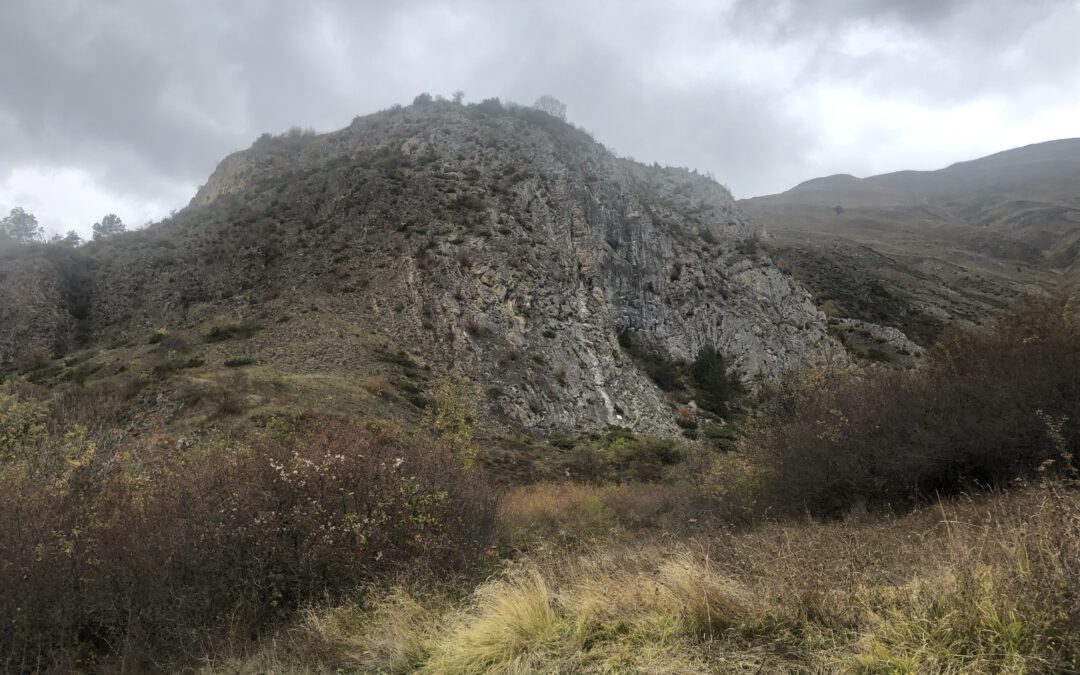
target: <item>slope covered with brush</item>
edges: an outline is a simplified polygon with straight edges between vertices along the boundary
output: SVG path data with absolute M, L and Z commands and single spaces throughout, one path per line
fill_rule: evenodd
M 758 227 L 744 217 L 722 185 L 693 172 L 620 160 L 585 133 L 547 113 L 491 101 L 468 106 L 422 100 L 357 119 L 346 129 L 321 135 L 301 132 L 261 137 L 250 149 L 227 156 L 184 211 L 146 230 L 88 244 L 59 259 L 48 248 L 7 251 L 0 262 L 0 360 L 8 367 L 89 346 L 144 339 L 157 331 L 218 336 L 209 358 L 267 364 L 284 373 L 349 378 L 388 377 L 405 397 L 421 403 L 423 384 L 408 376 L 424 368 L 437 373 L 458 367 L 485 391 L 481 414 L 501 426 L 551 429 L 594 428 L 610 424 L 672 432 L 672 407 L 620 341 L 663 361 L 691 361 L 705 348 L 716 348 L 733 374 L 746 383 L 823 362 L 838 352 L 807 292 L 757 248 Z M 415 365 L 405 373 L 386 372 L 386 360 Z

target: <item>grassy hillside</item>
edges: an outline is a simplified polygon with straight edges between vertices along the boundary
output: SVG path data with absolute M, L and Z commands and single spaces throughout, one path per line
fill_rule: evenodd
M 1078 666 L 1080 550 L 1077 452 L 1080 448 L 1080 320 L 1066 298 L 999 315 L 986 329 L 949 332 L 915 370 L 818 371 L 763 391 L 749 413 L 685 422 L 697 441 L 649 438 L 622 428 L 541 442 L 522 436 L 486 436 L 476 428 L 477 388 L 462 377 L 431 377 L 425 411 L 401 416 L 406 381 L 425 381 L 424 366 L 394 351 L 367 380 L 332 382 L 235 361 L 247 336 L 239 327 L 206 327 L 199 346 L 184 351 L 173 333 L 43 366 L 34 378 L 7 381 L 0 395 L 0 610 L 2 667 L 15 672 L 115 671 L 520 673 L 525 672 L 1068 672 Z M 184 361 L 124 400 L 126 378 L 161 359 Z M 146 395 L 187 412 L 111 417 L 109 410 L 138 409 Z M 220 391 L 207 399 L 172 397 L 172 385 Z
M 841 315 L 897 327 L 927 345 L 946 321 L 977 322 L 1022 294 L 1052 291 L 1073 281 L 1080 247 L 1080 139 L 1067 139 L 1015 149 L 930 172 L 905 171 L 860 179 L 846 175 L 810 180 L 782 194 L 740 201 L 740 206 L 771 233 L 768 249 L 825 304 L 829 303 Z
M 748 532 L 678 538 L 656 534 L 638 535 L 629 544 L 619 529 L 576 550 L 539 552 L 507 564 L 470 594 L 405 584 L 371 594 L 361 602 L 308 612 L 300 622 L 247 656 L 214 658 L 203 673 L 319 672 L 522 673 L 530 672 L 769 673 L 857 672 L 866 673 L 1070 673 L 1077 667 L 1075 599 L 1080 548 L 1080 504 L 1076 492 L 1049 485 L 1009 494 L 934 505 L 899 518 L 879 519 L 854 516 L 843 522 L 769 524 Z

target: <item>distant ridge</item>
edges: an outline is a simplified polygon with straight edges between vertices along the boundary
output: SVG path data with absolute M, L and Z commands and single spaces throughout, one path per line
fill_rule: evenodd
M 902 329 L 923 342 L 931 341 L 945 321 L 977 322 L 1023 293 L 1046 293 L 1080 280 L 1080 138 L 1065 138 L 1006 150 L 932 171 L 904 170 L 862 178 L 841 174 L 804 181 L 786 192 L 739 201 L 740 205 L 772 234 L 771 250 L 817 297 L 819 303 L 842 316 L 874 321 Z

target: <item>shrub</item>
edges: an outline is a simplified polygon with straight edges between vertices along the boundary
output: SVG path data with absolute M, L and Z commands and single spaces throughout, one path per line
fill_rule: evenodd
M 387 377 L 383 376 L 371 376 L 364 381 L 363 386 L 365 390 L 374 395 L 380 395 L 386 392 L 389 387 L 389 381 Z
M 692 408 L 688 406 L 680 406 L 676 409 L 675 418 L 676 424 L 680 427 L 686 430 L 692 430 L 697 429 L 698 425 L 697 416 Z
M 790 508 L 835 515 L 860 502 L 879 507 L 904 507 L 924 498 L 1001 485 L 1043 473 L 1076 471 L 1080 433 L 1080 324 L 1067 301 L 1029 301 L 1027 309 L 1008 312 L 981 330 L 954 330 L 926 354 L 924 366 L 917 371 L 863 370 L 846 377 L 822 379 L 788 395 L 789 401 L 776 407 L 754 432 L 777 500 Z
M 85 442 L 66 464 L 62 475 L 39 479 L 14 471 L 0 473 L 0 618 L 0 669 L 7 671 L 75 667 L 55 661 L 65 655 L 111 652 L 139 670 L 138 659 L 192 646 L 201 637 L 227 628 L 241 636 L 268 627 L 309 601 L 337 598 L 359 586 L 409 568 L 460 570 L 478 563 L 492 538 L 495 496 L 476 472 L 466 473 L 449 454 L 331 419 L 299 442 L 263 438 L 253 448 L 215 451 L 196 461 L 176 457 L 173 443 L 164 443 L 140 459 L 141 471 L 102 460 L 103 450 Z
M 657 385 L 661 389 L 668 392 L 680 390 L 684 388 L 679 364 L 671 359 L 664 353 L 657 349 L 650 349 L 636 341 L 629 330 L 624 330 L 619 333 L 618 338 L 621 347 L 633 358 L 640 363 L 645 372 Z
M 41 369 L 45 367 L 52 359 L 52 355 L 50 351 L 42 346 L 38 345 L 27 348 L 20 352 L 14 363 L 16 369 L 25 373 Z
M 254 323 L 248 322 L 216 325 L 212 328 L 203 336 L 203 340 L 208 343 L 221 342 L 237 337 L 246 338 L 258 331 L 260 327 Z
M 218 384 L 210 391 L 210 398 L 215 405 L 217 414 L 221 416 L 237 415 L 243 412 L 247 406 L 247 396 L 245 392 L 249 385 L 249 380 L 239 371 L 234 373 L 227 382 Z
M 243 367 L 255 364 L 257 360 L 251 357 L 233 357 L 226 359 L 223 363 L 224 366 L 232 368 Z
M 761 246 L 760 239 L 755 235 L 744 238 L 736 246 L 736 251 L 741 254 L 750 256 L 758 253 Z
M 0 392 L 0 463 L 5 463 L 32 459 L 45 435 L 46 427 L 46 409 L 44 405 L 32 399 L 13 393 Z
M 183 369 L 196 368 L 205 365 L 205 360 L 199 357 L 188 357 L 190 358 L 176 360 L 177 369 Z
M 596 482 L 612 481 L 639 482 L 657 481 L 663 478 L 668 469 L 682 462 L 686 454 L 684 448 L 676 441 L 646 436 L 638 437 L 617 427 L 611 429 L 606 436 L 577 444 L 565 460 L 564 472 L 575 479 Z
M 685 502 L 690 491 L 685 484 L 675 485 L 639 483 L 596 485 L 577 483 L 539 483 L 511 489 L 501 497 L 497 516 L 501 540 L 508 548 L 526 549 L 531 545 L 555 537 L 564 542 L 585 541 L 608 534 L 617 527 L 629 529 L 659 526 L 661 518 Z
M 446 377 L 442 378 L 436 383 L 429 413 L 426 419 L 426 425 L 439 446 L 458 459 L 464 468 L 471 468 L 479 451 L 473 440 L 478 416 L 477 403 L 479 396 L 479 388 L 470 382 L 460 370 L 454 369 Z
M 712 345 L 707 345 L 699 351 L 692 365 L 691 370 L 699 405 L 706 410 L 720 415 L 727 414 L 730 400 L 743 390 L 740 380 L 734 373 L 729 373 L 723 355 Z
M 469 107 L 475 108 L 477 111 L 488 115 L 497 116 L 504 114 L 506 111 L 499 98 L 495 98 L 483 99 L 480 103 L 473 104 Z

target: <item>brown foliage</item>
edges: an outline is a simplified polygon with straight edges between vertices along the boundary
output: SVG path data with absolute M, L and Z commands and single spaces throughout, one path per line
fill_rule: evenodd
M 1050 471 L 1073 472 L 1080 438 L 1080 325 L 1067 300 L 1031 302 L 1026 309 L 1009 312 L 984 329 L 948 332 L 928 354 L 922 368 L 909 372 L 874 370 L 822 381 L 818 386 L 796 393 L 759 427 L 754 440 L 763 453 L 777 500 L 794 509 L 834 515 L 862 502 L 872 506 L 907 506 L 920 498 L 1003 484 Z
M 478 474 L 465 471 L 448 455 L 340 422 L 329 422 L 301 442 L 266 440 L 249 449 L 218 451 L 196 460 L 175 456 L 167 443 L 150 457 L 139 457 L 143 469 L 136 473 L 113 462 L 95 462 L 93 446 L 70 462 L 64 476 L 41 480 L 13 470 L 0 474 L 0 630 L 0 670 L 34 670 L 58 653 L 77 659 L 80 654 L 107 653 L 134 663 L 148 655 L 171 654 L 192 647 L 198 635 L 253 635 L 308 602 L 338 597 L 356 587 L 407 568 L 461 569 L 475 563 L 490 543 L 496 498 Z

